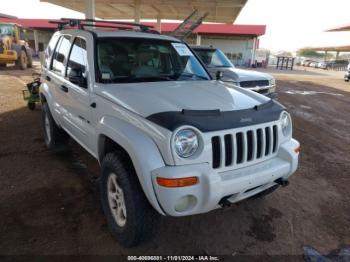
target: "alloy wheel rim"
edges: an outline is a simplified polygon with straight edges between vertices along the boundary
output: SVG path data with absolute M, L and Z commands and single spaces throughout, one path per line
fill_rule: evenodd
M 108 200 L 110 209 L 113 216 L 118 226 L 122 227 L 125 226 L 127 217 L 126 210 L 124 195 L 123 189 L 119 186 L 117 179 L 117 175 L 113 173 L 108 177 L 107 189 L 108 193 Z

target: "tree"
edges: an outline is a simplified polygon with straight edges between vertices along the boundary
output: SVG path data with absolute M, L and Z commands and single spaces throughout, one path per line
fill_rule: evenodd
M 302 49 L 300 49 L 297 51 L 297 55 L 300 56 L 314 58 L 323 58 L 325 54 L 317 52 L 316 51 L 305 48 Z

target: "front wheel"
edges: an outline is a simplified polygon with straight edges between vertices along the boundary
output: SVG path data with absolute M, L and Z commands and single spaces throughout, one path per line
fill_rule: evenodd
M 118 152 L 114 153 L 108 153 L 104 158 L 102 164 L 102 174 L 100 182 L 100 194 L 103 210 L 107 220 L 108 225 L 113 235 L 123 246 L 130 247 L 134 246 L 154 236 L 158 228 L 160 219 L 160 215 L 155 211 L 146 198 L 139 183 L 136 173 L 132 165 L 131 161 L 127 158 L 123 152 Z
M 17 67 L 18 67 L 22 70 L 23 70 L 27 69 L 28 63 L 28 58 L 26 52 L 23 50 L 22 49 L 19 53 L 17 62 L 16 63 Z

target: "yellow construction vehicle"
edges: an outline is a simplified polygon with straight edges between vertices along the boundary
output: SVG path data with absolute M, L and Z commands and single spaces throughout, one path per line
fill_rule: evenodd
M 26 34 L 26 30 L 21 26 L 17 24 L 11 23 L 0 23 L 0 66 L 4 67 L 8 64 L 15 63 L 17 68 L 19 68 L 23 70 L 27 68 L 32 66 L 32 49 L 28 46 L 28 42 L 23 39 Z

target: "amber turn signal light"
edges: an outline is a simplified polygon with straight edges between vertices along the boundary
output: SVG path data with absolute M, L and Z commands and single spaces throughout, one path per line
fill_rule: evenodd
M 160 186 L 173 188 L 176 187 L 183 187 L 190 186 L 194 185 L 198 183 L 198 177 L 189 177 L 172 179 L 166 178 L 158 177 L 156 178 L 157 182 Z
M 295 153 L 299 154 L 300 152 L 300 145 L 299 147 L 295 148 L 294 152 L 295 150 Z

